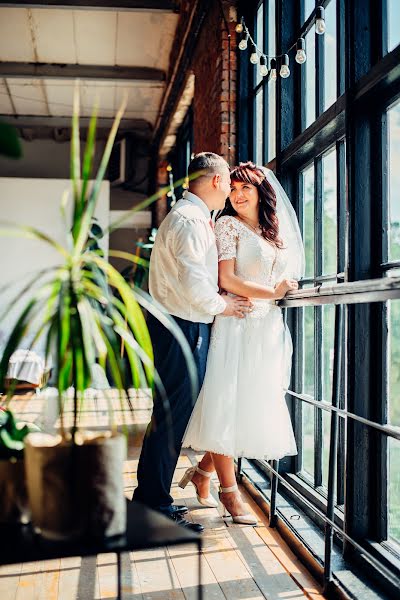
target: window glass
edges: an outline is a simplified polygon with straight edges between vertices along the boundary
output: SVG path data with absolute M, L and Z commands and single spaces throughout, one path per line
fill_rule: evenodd
M 306 128 L 314 122 L 316 117 L 315 88 L 315 35 L 314 28 L 312 28 L 305 38 L 307 59 L 302 68 L 305 78 L 305 83 L 306 121 L 305 126 Z
M 255 39 L 257 46 L 261 51 L 264 46 L 264 37 L 263 33 L 264 29 L 264 25 L 263 21 L 264 19 L 264 15 L 263 4 L 261 4 L 257 12 L 256 26 Z M 263 78 L 260 73 L 260 69 L 258 64 L 254 67 L 255 73 L 255 80 L 257 86 Z M 250 52 L 252 52 L 252 48 L 250 46 Z
M 306 273 L 305 272 L 306 277 L 314 277 L 314 167 L 312 165 L 302 172 L 303 197 L 304 201 L 304 212 L 303 235 L 305 247 Z
M 276 33 L 275 35 L 276 30 L 275 23 L 276 17 L 275 4 L 275 0 L 269 0 L 268 7 L 268 53 L 270 57 L 276 54 L 276 43 L 275 39 Z
M 388 110 L 388 117 L 387 121 L 388 129 L 388 188 L 389 210 L 389 260 L 394 261 L 400 260 L 400 167 L 400 101 Z
M 268 153 L 267 160 L 269 161 L 273 159 L 276 155 L 276 85 L 274 81 L 269 81 L 267 89 L 268 97 Z
M 336 19 L 336 0 L 331 0 L 326 8 L 325 13 L 326 31 L 324 35 L 324 52 L 325 56 L 324 79 L 325 88 L 324 105 L 324 110 L 330 107 L 337 99 L 337 56 L 336 52 L 337 42 Z
M 323 214 L 323 274 L 336 274 L 337 270 L 337 190 L 336 167 L 336 149 L 324 155 L 322 160 L 323 170 L 323 208 L 322 206 Z
M 260 88 L 256 94 L 255 103 L 255 155 L 254 159 L 257 164 L 263 164 L 263 88 Z
M 306 21 L 315 7 L 315 0 L 304 0 L 304 21 Z
M 395 48 L 400 42 L 400 4 L 399 0 L 387 0 L 387 4 L 388 42 L 388 50 L 389 52 Z
M 388 504 L 388 526 L 389 538 L 400 544 L 400 441 L 389 437 L 388 442 L 388 463 L 389 461 L 388 478 L 389 495 Z
M 307 394 L 314 397 L 314 307 L 304 307 L 304 332 L 303 355 L 303 393 Z M 302 406 L 303 453 L 302 460 L 303 470 L 313 478 L 314 476 L 314 447 L 315 443 L 314 434 L 314 428 L 315 410 L 313 406 L 303 401 Z

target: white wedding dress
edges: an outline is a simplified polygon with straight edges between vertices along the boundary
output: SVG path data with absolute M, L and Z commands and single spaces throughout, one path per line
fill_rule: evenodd
M 283 321 L 282 312 L 274 301 L 253 299 L 254 309 L 242 319 L 231 317 L 217 316 L 213 324 L 205 379 L 184 437 L 183 446 L 230 456 L 264 459 L 279 459 L 287 455 L 298 454 L 289 414 L 286 404 L 284 388 L 288 386 L 290 374 L 292 347 L 290 335 Z M 235 217 L 225 216 L 217 221 L 215 229 L 219 260 L 236 259 L 235 272 L 241 279 L 271 286 L 283 278 L 294 276 L 285 270 L 287 264 L 286 249 L 278 249 L 254 232 Z

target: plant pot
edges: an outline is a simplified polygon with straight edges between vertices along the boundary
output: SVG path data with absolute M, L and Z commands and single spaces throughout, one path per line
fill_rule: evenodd
M 24 459 L 4 459 L 0 461 L 0 523 L 5 524 L 25 523 L 29 522 L 29 510 L 25 478 Z
M 126 502 L 123 489 L 123 465 L 126 455 L 126 438 L 120 434 L 85 432 L 78 432 L 75 445 L 71 440 L 64 440 L 58 435 L 35 433 L 26 436 L 25 462 L 28 493 L 33 525 L 45 538 L 57 540 L 69 540 L 83 537 L 100 538 L 124 534 L 126 529 Z

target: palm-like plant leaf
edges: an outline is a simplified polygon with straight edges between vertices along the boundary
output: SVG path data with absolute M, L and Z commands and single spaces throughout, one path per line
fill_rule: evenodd
M 179 327 L 146 294 L 129 286 L 120 273 L 103 258 L 96 240 L 90 236 L 96 204 L 124 107 L 119 110 L 111 130 L 94 183 L 90 187 L 95 149 L 97 107 L 90 120 L 81 170 L 79 127 L 79 91 L 77 87 L 74 98 L 74 113 L 72 122 L 71 157 L 70 165 L 73 196 L 72 226 L 67 233 L 67 250 L 46 234 L 32 227 L 6 224 L 6 234 L 43 241 L 59 252 L 62 262 L 56 269 L 39 272 L 40 279 L 48 274 L 51 279 L 43 284 L 25 306 L 11 332 L 0 362 L 0 383 L 4 381 L 11 355 L 18 347 L 35 315 L 42 311 L 41 325 L 33 339 L 32 346 L 45 334 L 45 357 L 54 354 L 55 372 L 60 408 L 61 430 L 64 435 L 63 403 L 70 385 L 74 388 L 74 433 L 77 429 L 79 406 L 86 389 L 90 386 L 92 365 L 97 361 L 109 371 L 115 387 L 120 390 L 122 399 L 132 381 L 134 386 L 156 387 L 162 399 L 168 424 L 172 426 L 167 396 L 159 376 L 154 370 L 152 344 L 141 306 L 154 315 L 177 337 L 188 365 L 193 387 L 193 395 L 197 393 L 196 374 L 189 345 Z M 147 269 L 148 261 L 129 253 L 110 251 L 111 256 L 127 259 Z M 159 191 L 133 210 L 143 209 L 165 193 L 165 189 Z M 66 205 L 69 195 L 65 192 L 60 208 L 66 221 Z M 23 288 L 23 294 L 30 292 L 33 279 Z M 125 344 L 126 358 L 121 354 L 121 343 Z

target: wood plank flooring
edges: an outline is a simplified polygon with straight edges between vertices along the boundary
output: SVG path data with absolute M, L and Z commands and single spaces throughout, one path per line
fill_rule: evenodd
M 202 555 L 202 570 L 205 600 L 299 600 L 303 598 L 318 600 L 323 598 L 319 587 L 276 532 L 268 527 L 264 515 L 256 504 L 242 491 L 249 510 L 258 516 L 259 524 L 256 528 L 237 525 L 221 518 L 221 509 L 202 508 L 198 505 L 193 487 L 190 483 L 184 491 L 177 484 L 185 469 L 200 458 L 192 451 L 182 452 L 174 477 L 172 493 L 176 501 L 186 504 L 190 510 L 189 518 L 204 524 L 204 547 Z M 116 598 L 117 589 L 116 572 L 116 557 L 110 554 L 86 558 L 74 558 L 0 567 L 0 600 L 99 600 Z M 123 600 L 195 600 L 197 581 L 197 549 L 188 545 L 126 554 L 122 556 Z M 13 407 L 24 419 L 43 419 L 43 397 L 26 395 L 13 402 Z M 135 486 L 139 449 L 136 445 L 130 448 L 124 474 L 126 494 L 130 497 Z M 142 430 L 149 414 L 149 399 L 146 393 L 133 398 L 132 402 L 137 409 L 132 424 Z M 106 422 L 105 411 L 96 412 L 94 405 L 84 417 L 85 426 L 103 426 Z M 122 410 L 117 419 L 124 421 Z M 213 482 L 213 493 L 216 494 L 216 482 Z M 133 437 L 137 441 L 141 436 Z

